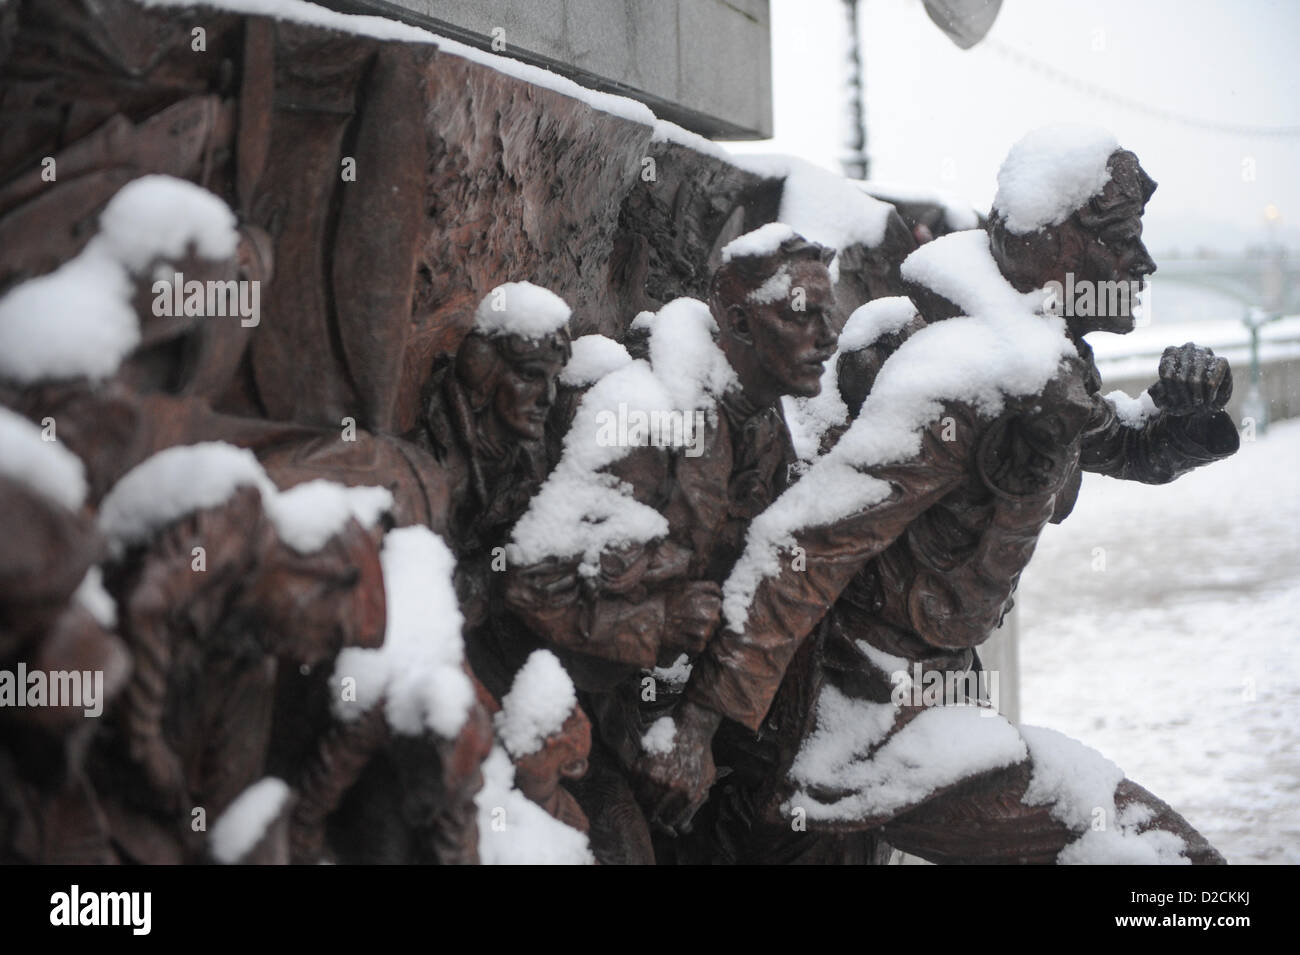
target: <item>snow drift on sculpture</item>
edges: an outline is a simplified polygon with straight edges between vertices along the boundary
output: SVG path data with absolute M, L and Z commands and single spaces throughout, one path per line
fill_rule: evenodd
M 884 817 L 919 804 L 932 794 L 976 774 L 1013 765 L 1027 757 L 1025 745 L 1013 726 L 1004 718 L 976 706 L 943 706 L 926 709 L 890 737 L 900 710 L 891 703 L 874 703 L 848 697 L 827 683 L 818 698 L 816 729 L 804 742 L 790 771 L 790 778 L 800 787 L 781 809 L 788 815 L 796 806 L 805 809 L 809 819 L 847 821 Z M 814 793 L 829 790 L 844 794 L 829 802 Z
M 1029 749 L 1034 771 L 1021 802 L 1030 806 L 1050 805 L 1052 817 L 1082 834 L 1058 854 L 1058 864 L 1139 864 L 1150 865 L 1191 864 L 1183 854 L 1186 843 L 1177 834 L 1157 829 L 1139 833 L 1136 828 L 1150 818 L 1151 810 L 1142 804 L 1133 804 L 1124 812 L 1118 811 L 1114 799 L 1117 786 L 1124 778 L 1123 770 L 1095 750 L 1055 730 L 1022 725 L 1020 731 Z M 1096 828 L 1098 812 L 1102 813 L 1103 828 Z
M 176 446 L 158 452 L 129 471 L 110 490 L 100 505 L 99 526 L 114 554 L 143 541 L 171 523 L 194 512 L 224 504 L 243 485 L 258 488 L 264 508 L 281 540 L 302 555 L 318 551 L 353 518 L 366 527 L 376 526 L 381 516 L 392 508 L 392 495 L 387 489 L 374 487 L 347 487 L 321 478 L 280 493 L 251 451 L 222 442 L 205 442 Z

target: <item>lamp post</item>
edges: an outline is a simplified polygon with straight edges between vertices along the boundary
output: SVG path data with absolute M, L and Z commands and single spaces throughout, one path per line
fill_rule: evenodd
M 847 20 L 848 38 L 847 61 L 847 100 L 846 104 L 847 120 L 845 152 L 841 161 L 842 170 L 846 178 L 858 180 L 868 179 L 869 161 L 866 154 L 866 131 L 863 98 L 864 83 L 860 50 L 858 19 L 859 0 L 843 0 Z

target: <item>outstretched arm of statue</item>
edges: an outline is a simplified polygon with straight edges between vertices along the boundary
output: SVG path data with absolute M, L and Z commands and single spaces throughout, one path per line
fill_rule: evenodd
M 1082 469 L 1118 478 L 1152 484 L 1167 483 L 1202 465 L 1228 457 L 1239 448 L 1240 438 L 1234 423 L 1224 409 L 1232 393 L 1232 375 L 1227 360 L 1214 355 L 1211 350 L 1190 343 L 1165 349 L 1159 367 L 1159 380 L 1147 391 L 1158 412 L 1137 423 L 1123 422 L 1112 403 L 1098 395 L 1093 419 L 1085 433 L 1080 462 Z
M 722 718 L 729 718 L 757 731 L 797 650 L 856 573 L 870 560 L 894 542 L 914 519 L 968 477 L 978 418 L 956 408 L 950 414 L 941 415 L 922 435 L 921 452 L 904 462 L 869 469 L 866 473 L 889 484 L 892 492 L 885 499 L 833 524 L 803 529 L 794 534 L 797 550 L 783 556 L 781 572 L 759 581 L 743 627 L 722 629 L 696 661 L 684 702 L 676 715 L 677 734 L 671 751 L 644 755 L 637 765 L 644 804 L 657 825 L 684 831 L 706 796 L 715 776 L 709 746 Z M 949 416 L 961 422 L 955 429 L 947 427 Z

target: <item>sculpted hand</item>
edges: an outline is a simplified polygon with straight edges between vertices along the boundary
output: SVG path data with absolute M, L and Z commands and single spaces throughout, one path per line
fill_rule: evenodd
M 715 631 L 721 618 L 722 606 L 721 585 L 711 581 L 695 581 L 683 585 L 668 598 L 663 643 L 666 648 L 694 655 L 702 651 Z
M 1172 415 L 1180 416 L 1222 409 L 1232 395 L 1232 380 L 1230 366 L 1226 359 L 1215 356 L 1211 349 L 1190 343 L 1165 349 L 1159 365 L 1159 381 L 1147 390 L 1156 406 Z
M 720 714 L 686 701 L 682 704 L 675 717 L 676 734 L 672 750 L 665 754 L 644 753 L 632 768 L 634 783 L 652 825 L 672 834 L 689 832 L 693 817 L 706 800 L 716 775 L 711 749 L 712 739 L 721 720 Z
M 525 610 L 566 606 L 577 600 L 579 583 L 577 570 L 573 562 L 548 559 L 538 564 L 519 568 L 510 568 L 506 585 L 505 596 L 507 604 L 517 609 Z

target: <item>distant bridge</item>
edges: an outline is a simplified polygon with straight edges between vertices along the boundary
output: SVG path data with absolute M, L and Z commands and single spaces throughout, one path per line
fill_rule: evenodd
M 1266 250 L 1255 256 L 1213 257 L 1182 259 L 1167 259 L 1159 262 L 1152 282 L 1170 282 L 1208 289 L 1238 301 L 1246 308 L 1257 308 L 1266 313 L 1283 315 L 1300 313 L 1300 258 L 1288 257 L 1284 250 Z

